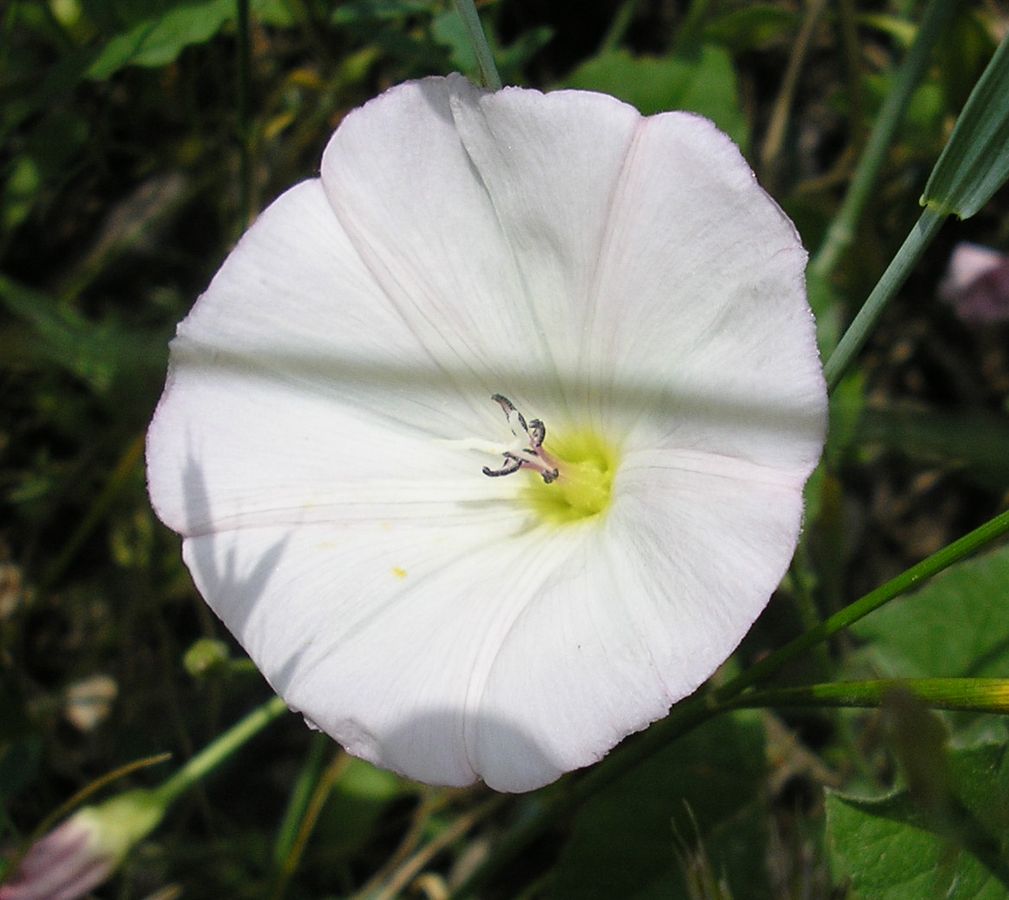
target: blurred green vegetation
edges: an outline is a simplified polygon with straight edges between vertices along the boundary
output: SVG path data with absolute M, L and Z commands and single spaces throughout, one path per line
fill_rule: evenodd
M 167 750 L 184 760 L 270 692 L 196 594 L 179 557 L 178 539 L 152 517 L 143 484 L 143 435 L 163 385 L 169 337 L 254 213 L 292 183 L 316 174 L 324 142 L 346 112 L 397 81 L 455 70 L 477 77 L 474 55 L 449 0 L 250 0 L 248 32 L 239 27 L 241 0 L 8 0 L 0 10 L 0 845 L 15 845 L 73 793 L 122 764 Z M 1006 797 L 1004 720 L 945 714 L 934 756 L 950 773 L 942 808 L 922 806 L 900 750 L 900 716 L 883 712 L 767 711 L 722 717 L 673 745 L 546 830 L 483 890 L 486 896 L 770 897 L 815 896 L 923 896 L 960 878 L 980 897 L 1008 897 L 1005 811 L 985 803 L 986 792 Z M 489 0 L 479 6 L 504 81 L 542 88 L 571 87 L 612 92 L 648 113 L 682 107 L 708 116 L 733 136 L 814 251 L 837 211 L 869 130 L 917 30 L 919 3 L 840 3 Z M 961 240 L 1009 248 L 1009 199 L 1003 189 L 969 223 L 948 225 L 898 297 L 832 404 L 832 430 L 825 462 L 811 483 L 805 535 L 789 578 L 729 667 L 751 661 L 995 513 L 1009 497 L 1009 319 L 983 325 L 960 319 L 936 294 L 951 248 Z M 291 715 L 259 737 L 181 805 L 97 897 L 226 897 L 446 896 L 577 775 L 539 793 L 487 804 L 487 791 L 426 790 L 351 759 Z M 832 274 L 809 284 L 824 350 L 830 350 L 918 216 L 918 199 L 962 106 L 1009 24 L 1005 3 L 959 3 L 913 97 L 853 239 Z M 919 597 L 891 607 L 781 677 L 789 682 L 876 675 L 1009 675 L 1005 551 L 954 570 Z M 168 774 L 164 767 L 132 774 L 119 787 L 149 784 Z

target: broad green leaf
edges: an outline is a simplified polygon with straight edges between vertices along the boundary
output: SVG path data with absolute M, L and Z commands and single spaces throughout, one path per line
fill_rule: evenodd
M 549 896 L 559 899 L 688 897 L 680 858 L 688 844 L 695 859 L 702 854 L 716 878 L 725 878 L 736 900 L 768 897 L 767 881 L 762 875 L 765 834 L 760 800 L 764 761 L 764 735 L 760 715 L 749 713 L 718 718 L 674 742 L 586 803 L 574 820 L 573 833 L 558 862 Z
M 871 643 L 866 652 L 881 675 L 901 677 L 1005 676 L 1009 669 L 1009 550 L 1009 544 L 977 558 L 960 563 L 937 576 L 916 593 L 899 598 L 852 626 L 852 634 Z
M 920 202 L 943 214 L 954 214 L 963 219 L 969 218 L 981 208 L 1009 176 L 1009 34 L 1002 41 L 974 89 L 927 183 Z
M 738 99 L 737 80 L 731 57 L 725 49 L 710 44 L 703 46 L 697 55 L 675 55 L 664 57 L 634 56 L 623 50 L 606 51 L 581 64 L 562 81 L 562 86 L 609 93 L 635 106 L 644 115 L 676 109 L 696 112 L 709 118 L 732 138 L 745 152 L 749 139 L 749 130 Z
M 235 0 L 201 0 L 203 1 L 171 6 L 165 11 L 136 23 L 109 41 L 87 71 L 88 76 L 97 80 L 104 80 L 126 66 L 159 67 L 173 62 L 186 47 L 207 42 L 217 34 L 225 24 L 235 19 L 237 15 Z M 286 9 L 275 0 L 252 0 L 251 7 L 253 15 L 263 21 L 277 25 L 289 24 Z
M 950 792 L 948 807 L 940 816 L 918 805 L 906 790 L 878 799 L 860 799 L 829 792 L 826 803 L 829 858 L 835 881 L 850 883 L 854 896 L 874 900 L 908 900 L 912 898 L 950 898 L 954 900 L 1002 900 L 1009 896 L 1009 886 L 1006 882 L 1009 847 L 1009 755 L 1005 744 L 989 744 L 974 748 L 957 750 L 949 754 Z

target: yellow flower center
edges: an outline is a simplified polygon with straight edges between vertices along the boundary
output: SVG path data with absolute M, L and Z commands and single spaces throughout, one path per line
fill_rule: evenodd
M 613 483 L 617 467 L 618 455 L 615 449 L 594 432 L 586 430 L 578 430 L 565 434 L 550 434 L 543 448 L 550 460 L 556 463 L 558 477 L 549 483 L 545 482 L 538 472 L 531 469 L 527 472 L 528 481 L 522 492 L 522 497 L 543 522 L 556 525 L 572 524 L 604 513 L 611 501 Z

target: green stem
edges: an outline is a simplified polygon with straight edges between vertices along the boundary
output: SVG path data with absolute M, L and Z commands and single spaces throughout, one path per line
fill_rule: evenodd
M 728 701 L 723 708 L 800 707 L 839 707 L 874 708 L 883 704 L 887 696 L 895 691 L 904 691 L 911 694 L 927 706 L 941 709 L 1009 714 L 1009 679 L 991 678 L 919 678 L 915 679 L 888 679 L 848 682 L 825 683 L 795 687 L 754 691 Z
M 791 47 L 788 63 L 776 98 L 768 127 L 760 151 L 762 175 L 765 183 L 774 177 L 777 170 L 782 146 L 786 135 L 789 116 L 800 79 L 803 66 L 812 43 L 818 21 L 826 5 L 826 0 L 811 0 L 807 4 L 801 27 Z M 776 186 L 772 181 L 772 194 Z
M 167 806 L 225 761 L 244 744 L 267 726 L 288 711 L 286 703 L 279 697 L 273 697 L 245 717 L 213 741 L 185 764 L 181 769 L 153 791 L 158 801 Z
M 274 845 L 273 857 L 276 868 L 282 868 L 288 858 L 295 843 L 313 794 L 322 776 L 328 752 L 332 745 L 327 736 L 320 732 L 312 736 L 307 757 L 295 784 Z
M 948 0 L 931 0 L 925 11 L 914 42 L 896 75 L 893 87 L 888 94 L 877 118 L 842 205 L 829 228 L 823 243 L 810 264 L 810 271 L 822 279 L 829 278 L 841 256 L 853 240 L 857 224 L 871 196 L 880 171 L 897 130 L 904 117 L 912 95 L 925 70 L 934 46 L 956 6 Z
M 1009 511 L 1005 511 L 951 544 L 938 551 L 843 609 L 820 624 L 758 662 L 714 692 L 720 703 L 735 697 L 748 687 L 766 678 L 804 653 L 807 649 L 841 631 L 896 597 L 973 553 L 1003 534 L 1009 532 Z
M 829 391 L 833 390 L 865 342 L 889 301 L 904 283 L 912 269 L 939 229 L 946 216 L 926 206 L 918 221 L 904 242 L 825 364 L 824 373 Z
M 596 51 L 597 55 L 601 55 L 617 49 L 621 43 L 633 19 L 639 0 L 625 0 L 618 9 L 602 41 Z
M 352 759 L 339 748 L 330 763 L 322 773 L 312 790 L 305 807 L 303 816 L 298 825 L 294 840 L 287 855 L 279 864 L 271 900 L 281 900 L 286 892 L 287 887 L 298 867 L 313 831 L 317 824 L 324 807 L 335 785 L 347 769 Z
M 452 0 L 456 11 L 463 21 L 475 53 L 483 84 L 491 90 L 496 91 L 502 89 L 502 82 L 494 61 L 493 55 L 484 32 L 476 9 L 473 0 Z

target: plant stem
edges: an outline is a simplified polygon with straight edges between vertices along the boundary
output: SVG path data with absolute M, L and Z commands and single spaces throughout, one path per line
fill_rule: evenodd
M 596 52 L 599 55 L 613 51 L 619 47 L 634 16 L 639 0 L 624 0 L 617 10 L 605 35 Z
M 761 168 L 764 182 L 771 181 L 773 192 L 776 181 L 775 174 L 779 169 L 781 149 L 785 138 L 789 116 L 805 60 L 821 15 L 826 5 L 826 0 L 811 0 L 807 4 L 801 28 L 792 45 L 787 67 L 775 101 L 770 121 L 760 152 Z
M 316 783 L 305 807 L 295 837 L 287 854 L 278 867 L 278 875 L 271 896 L 272 900 L 281 900 L 285 893 L 289 882 L 297 869 L 309 840 L 327 801 L 334 787 L 350 764 L 351 758 L 339 748 L 332 760 Z M 330 743 L 326 738 L 326 744 Z
M 1009 713 L 1009 679 L 991 678 L 921 678 L 917 679 L 889 679 L 827 683 L 785 688 L 753 691 L 728 701 L 723 708 L 788 707 L 841 707 L 872 708 L 881 706 L 890 692 L 902 690 L 908 692 L 929 707 L 951 710 L 1000 713 Z
M 823 279 L 829 278 L 841 256 L 853 240 L 857 224 L 871 195 L 888 150 L 903 119 L 912 95 L 926 68 L 932 49 L 957 4 L 943 0 L 932 0 L 926 8 L 914 42 L 896 75 L 893 87 L 889 92 L 875 122 L 864 151 L 841 207 L 828 229 L 825 239 L 810 264 L 810 272 Z
M 828 390 L 833 390 L 865 342 L 888 302 L 900 288 L 946 218 L 944 214 L 927 207 L 885 271 L 826 363 L 824 369 Z
M 393 873 L 388 883 L 373 895 L 373 900 L 393 900 L 404 895 L 412 880 L 443 850 L 460 839 L 484 818 L 498 809 L 507 798 L 499 794 L 491 798 L 479 806 L 458 817 L 452 824 L 422 848 Z
M 253 711 L 209 744 L 153 792 L 165 807 L 225 761 L 239 748 L 268 725 L 288 711 L 286 703 L 279 697 L 273 697 Z
M 483 84 L 491 90 L 496 91 L 502 89 L 502 82 L 494 61 L 492 52 L 481 24 L 473 0 L 452 0 L 456 11 L 463 21 L 475 53 Z
M 278 869 L 282 869 L 296 841 L 313 793 L 323 773 L 326 756 L 331 744 L 326 735 L 319 732 L 312 736 L 306 760 L 295 783 L 274 845 L 273 860 Z
M 843 609 L 823 622 L 763 659 L 714 692 L 717 702 L 723 703 L 739 694 L 746 688 L 766 678 L 816 644 L 839 632 L 896 597 L 948 567 L 972 554 L 993 540 L 1009 531 L 1009 511 L 1005 511 L 951 544 L 938 551 Z

